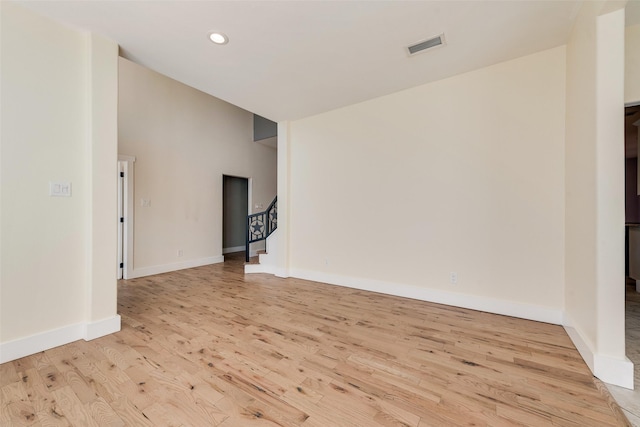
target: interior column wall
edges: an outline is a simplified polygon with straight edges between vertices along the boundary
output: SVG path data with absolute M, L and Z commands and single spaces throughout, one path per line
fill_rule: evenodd
M 87 169 L 86 173 L 89 198 L 87 202 L 88 235 L 87 252 L 89 259 L 87 270 L 88 281 L 91 285 L 86 296 L 87 312 L 87 325 L 86 338 L 89 339 L 120 330 L 120 317 L 116 315 L 117 305 L 116 263 L 117 259 L 117 183 L 118 177 L 117 158 L 118 100 L 118 45 L 114 42 L 94 34 L 87 34 L 88 79 L 87 86 L 88 99 L 87 112 L 88 135 L 86 145 Z
M 633 385 L 633 365 L 625 358 L 624 325 L 624 136 L 623 132 L 624 8 L 604 2 L 586 2 L 581 10 L 567 46 L 567 85 L 566 150 L 565 253 L 565 327 L 585 360 L 596 376 L 607 382 L 628 387 Z

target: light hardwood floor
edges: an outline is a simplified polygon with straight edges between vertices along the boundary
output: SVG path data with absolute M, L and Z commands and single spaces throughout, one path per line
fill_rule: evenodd
M 561 327 L 547 324 L 299 280 L 262 275 L 243 276 L 241 259 L 236 256 L 229 262 L 119 283 L 119 311 L 123 318 L 122 332 L 88 342 L 80 341 L 0 365 L 1 408 L 0 425 L 147 426 L 418 426 L 605 426 L 628 425 L 621 411 L 602 384 L 594 379 Z

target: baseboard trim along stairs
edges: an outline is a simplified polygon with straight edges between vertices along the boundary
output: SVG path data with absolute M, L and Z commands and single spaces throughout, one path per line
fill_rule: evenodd
M 276 228 L 266 240 L 265 249 L 265 253 L 258 253 L 258 263 L 249 263 L 245 264 L 244 269 L 245 274 L 250 273 L 266 273 L 275 275 L 277 271 L 275 249 L 277 247 L 278 235 L 278 231 Z

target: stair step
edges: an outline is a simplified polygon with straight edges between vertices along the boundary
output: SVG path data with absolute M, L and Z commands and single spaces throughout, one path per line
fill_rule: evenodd
M 249 262 L 245 262 L 245 266 L 247 264 L 259 264 L 259 257 L 257 256 L 253 256 L 255 257 L 250 257 Z

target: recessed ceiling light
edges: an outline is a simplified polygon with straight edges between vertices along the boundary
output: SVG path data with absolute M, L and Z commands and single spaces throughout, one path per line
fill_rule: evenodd
M 228 38 L 225 34 L 216 32 L 212 32 L 209 36 L 210 39 L 213 43 L 221 45 L 228 43 Z

